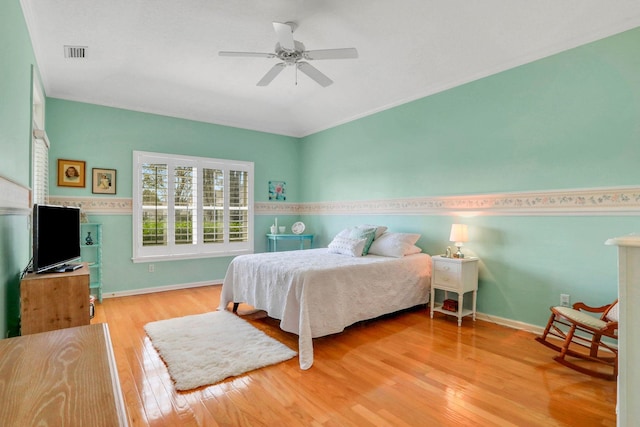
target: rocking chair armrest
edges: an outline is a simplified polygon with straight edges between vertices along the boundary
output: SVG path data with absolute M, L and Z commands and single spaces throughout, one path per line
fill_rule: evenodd
M 617 331 L 618 329 L 618 322 L 616 321 L 611 321 L 613 322 L 608 322 L 606 326 L 601 330 L 603 331 Z
M 601 313 L 607 310 L 610 306 L 610 304 L 605 306 L 597 307 L 588 306 L 582 302 L 578 302 L 573 304 L 572 308 L 577 310 L 581 310 L 594 313 Z

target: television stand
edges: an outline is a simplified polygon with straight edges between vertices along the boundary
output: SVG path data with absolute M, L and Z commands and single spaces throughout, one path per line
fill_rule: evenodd
M 80 268 L 70 272 L 37 274 L 29 273 L 22 280 L 20 284 L 20 291 L 21 333 L 24 335 L 90 324 L 89 297 L 89 269 L 87 263 L 83 263 Z

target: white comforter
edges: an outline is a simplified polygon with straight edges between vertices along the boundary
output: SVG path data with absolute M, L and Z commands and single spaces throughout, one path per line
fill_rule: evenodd
M 431 259 L 429 255 L 420 253 L 399 258 L 393 258 L 371 255 L 363 257 L 352 257 L 328 252 L 326 248 L 237 256 L 229 265 L 223 284 L 219 309 L 224 309 L 232 302 L 243 302 L 267 312 L 269 316 L 280 320 L 281 329 L 299 335 L 299 361 L 301 369 L 309 369 L 313 363 L 313 347 L 312 338 L 319 337 L 343 331 L 345 327 L 362 320 L 373 318 L 428 302 L 431 270 Z

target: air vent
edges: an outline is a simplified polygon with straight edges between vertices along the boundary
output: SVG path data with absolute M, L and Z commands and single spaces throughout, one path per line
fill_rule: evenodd
M 81 59 L 86 57 L 87 46 L 73 46 L 65 45 L 64 48 L 64 54 L 65 58 L 76 58 Z

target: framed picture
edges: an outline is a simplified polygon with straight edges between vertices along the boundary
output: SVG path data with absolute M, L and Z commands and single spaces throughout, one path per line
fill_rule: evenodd
M 58 180 L 57 185 L 67 187 L 85 187 L 86 172 L 85 167 L 85 161 L 61 159 L 58 159 Z
M 282 201 L 286 201 L 286 182 L 282 181 L 268 181 L 268 200 Z
M 114 169 L 92 168 L 92 192 L 98 194 L 116 194 L 116 170 Z

